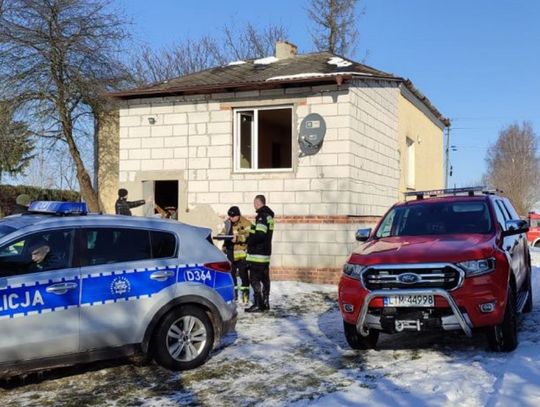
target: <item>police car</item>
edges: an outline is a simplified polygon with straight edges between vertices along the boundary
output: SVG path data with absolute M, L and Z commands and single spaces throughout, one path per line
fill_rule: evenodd
M 201 365 L 224 333 L 234 329 L 237 316 L 230 265 L 222 253 L 211 243 L 210 230 L 173 221 L 150 218 L 88 214 L 85 203 L 47 202 L 32 202 L 28 213 L 0 219 L 0 374 L 6 376 L 24 370 L 76 363 L 127 355 L 141 351 L 155 359 L 157 363 L 172 370 L 190 369 Z

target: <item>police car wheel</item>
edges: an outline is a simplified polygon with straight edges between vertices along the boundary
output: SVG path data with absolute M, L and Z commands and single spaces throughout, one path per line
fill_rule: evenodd
M 200 308 L 193 306 L 187 306 L 180 308 L 174 309 L 166 315 L 157 330 L 154 345 L 154 354 L 157 363 L 166 368 L 173 370 L 185 370 L 192 369 L 201 365 L 207 358 L 212 348 L 214 340 L 214 330 L 209 316 Z

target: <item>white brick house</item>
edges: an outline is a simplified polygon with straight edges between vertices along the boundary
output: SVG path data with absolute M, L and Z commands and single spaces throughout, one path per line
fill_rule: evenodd
M 100 134 L 98 181 L 100 197 L 104 207 L 112 212 L 117 187 L 127 187 L 133 200 L 154 194 L 158 203 L 178 206 L 181 220 L 216 228 L 231 205 L 239 205 L 243 214 L 253 215 L 252 200 L 257 193 L 266 194 L 268 205 L 277 213 L 271 267 L 274 278 L 295 278 L 314 281 L 335 281 L 343 263 L 354 244 L 354 231 L 359 227 L 373 224 L 398 199 L 405 188 L 442 188 L 442 132 L 448 122 L 408 81 L 357 63 L 347 61 L 328 53 L 297 55 L 288 43 L 280 43 L 275 58 L 236 63 L 190 75 L 154 86 L 114 94 L 119 101 L 118 121 Z M 300 157 L 299 128 L 304 118 L 311 113 L 318 113 L 324 120 L 326 131 L 322 148 L 314 155 Z M 151 208 L 139 209 L 137 214 L 150 213 Z M 424 163 L 421 169 L 414 163 Z

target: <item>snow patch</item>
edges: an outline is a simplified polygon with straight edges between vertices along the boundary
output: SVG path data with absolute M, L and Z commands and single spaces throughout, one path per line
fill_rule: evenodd
M 227 64 L 228 66 L 241 65 L 246 63 L 246 61 L 240 60 L 236 60 L 238 61 L 234 61 L 230 62 Z
M 254 59 L 254 64 L 258 64 L 262 65 L 274 63 L 278 61 L 279 59 L 274 56 L 270 56 L 268 57 L 263 58 L 255 60 Z
M 324 77 L 342 75 L 346 75 L 369 76 L 373 76 L 369 73 L 351 72 L 334 72 L 332 73 L 304 73 L 289 75 L 277 76 L 266 79 L 266 81 L 286 80 L 299 79 L 317 77 Z
M 338 67 L 347 67 L 352 65 L 352 62 L 345 60 L 342 58 L 338 57 L 334 57 L 328 60 L 328 64 L 332 65 L 336 65 Z

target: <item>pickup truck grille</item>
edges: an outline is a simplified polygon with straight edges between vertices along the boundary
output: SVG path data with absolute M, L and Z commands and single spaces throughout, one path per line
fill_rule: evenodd
M 455 289 L 461 282 L 462 273 L 458 269 L 453 266 L 444 264 L 440 266 L 412 267 L 406 265 L 400 266 L 378 266 L 367 268 L 363 273 L 362 277 L 364 285 L 368 290 L 389 289 L 422 288 L 439 288 L 447 290 Z

